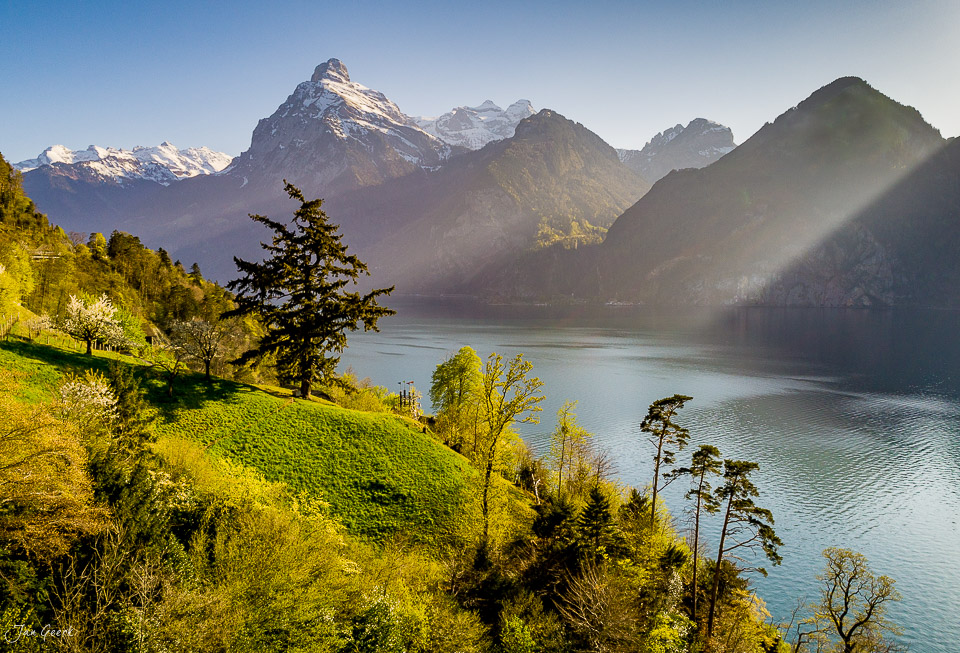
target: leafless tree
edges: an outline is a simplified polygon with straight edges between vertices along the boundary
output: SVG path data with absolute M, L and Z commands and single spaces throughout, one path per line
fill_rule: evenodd
M 560 614 L 575 632 L 587 642 L 589 651 L 600 653 L 610 653 L 631 650 L 631 644 L 636 642 L 638 621 L 632 594 L 600 563 L 587 561 L 581 573 L 569 578 L 567 590 L 561 595 L 558 607 Z

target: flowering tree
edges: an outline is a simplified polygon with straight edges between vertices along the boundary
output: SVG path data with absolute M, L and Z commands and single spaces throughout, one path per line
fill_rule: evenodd
M 67 308 L 67 315 L 64 325 L 64 331 L 73 337 L 86 343 L 86 355 L 91 355 L 93 342 L 98 340 L 111 341 L 115 342 L 123 339 L 123 329 L 117 317 L 117 310 L 107 296 L 103 294 L 97 300 L 71 295 Z
M 152 345 L 144 350 L 145 359 L 167 380 L 167 396 L 173 398 L 173 385 L 176 377 L 187 369 L 186 360 L 189 355 L 186 349 L 177 342 L 158 335 Z
M 111 387 L 109 380 L 101 373 L 88 370 L 83 376 L 68 375 L 59 388 L 58 399 L 59 412 L 62 419 L 71 420 L 82 425 L 97 421 L 108 423 L 115 419 L 117 398 Z
M 227 342 L 238 329 L 236 321 L 231 319 L 211 322 L 195 318 L 192 321 L 175 322 L 171 329 L 171 339 L 176 346 L 181 349 L 190 357 L 203 364 L 205 373 L 205 378 L 209 381 L 211 377 L 211 367 L 215 362 L 224 359 Z

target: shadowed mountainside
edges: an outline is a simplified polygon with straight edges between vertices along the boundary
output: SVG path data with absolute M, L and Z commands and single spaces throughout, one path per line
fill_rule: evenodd
M 877 276 L 879 285 L 891 285 L 893 277 L 921 279 L 926 265 L 941 265 L 916 256 L 900 264 L 884 253 L 876 261 L 856 253 L 876 237 L 859 230 L 883 224 L 902 241 L 915 243 L 934 236 L 906 214 L 887 211 L 884 218 L 858 219 L 869 207 L 882 205 L 884 195 L 896 189 L 915 204 L 913 215 L 936 213 L 935 205 L 952 206 L 952 199 L 926 201 L 943 191 L 937 182 L 921 184 L 912 172 L 922 175 L 924 162 L 949 168 L 949 156 L 939 165 L 935 155 L 946 143 L 915 109 L 896 103 L 857 78 L 842 78 L 812 94 L 716 163 L 699 170 L 682 170 L 669 173 L 612 225 L 602 245 L 570 253 L 546 252 L 528 257 L 521 268 L 502 271 L 487 283 L 491 294 L 536 297 L 567 295 L 622 301 L 667 304 L 687 303 L 700 304 L 755 303 L 843 306 L 893 303 L 924 292 L 904 281 L 894 293 L 865 288 L 856 277 Z M 826 248 L 850 277 L 844 281 L 823 279 L 829 272 L 816 253 L 818 246 Z M 795 269 L 793 279 L 784 285 L 782 273 Z M 900 265 L 917 268 L 896 272 Z

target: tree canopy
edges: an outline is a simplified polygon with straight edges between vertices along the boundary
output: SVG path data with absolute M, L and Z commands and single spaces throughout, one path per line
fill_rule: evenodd
M 322 199 L 307 200 L 298 188 L 286 182 L 285 189 L 291 198 L 302 202 L 289 225 L 258 215 L 249 217 L 275 231 L 271 244 L 260 243 L 268 255 L 261 263 L 234 258 L 242 276 L 227 285 L 238 294 L 235 309 L 225 315 L 258 314 L 267 330 L 259 346 L 245 353 L 239 360 L 244 362 L 266 354 L 275 354 L 280 378 L 299 382 L 301 396 L 309 398 L 314 380 L 331 378 L 347 341 L 346 332 L 358 329 L 362 323 L 364 330 L 377 330 L 377 319 L 396 312 L 378 304 L 376 299 L 393 291 L 393 287 L 373 290 L 365 294 L 347 291 L 348 284 L 355 284 L 361 274 L 369 274 L 367 266 L 354 255 L 348 254 L 337 224 L 333 224 L 321 207 Z

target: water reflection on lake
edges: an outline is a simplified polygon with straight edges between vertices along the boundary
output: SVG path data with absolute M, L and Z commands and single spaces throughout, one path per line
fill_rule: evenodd
M 534 450 L 544 453 L 558 407 L 569 398 L 578 400 L 578 419 L 616 459 L 618 477 L 626 484 L 643 486 L 652 474 L 651 451 L 639 434 L 639 423 L 651 401 L 680 392 L 695 397 L 681 415 L 692 434 L 691 449 L 702 443 L 715 444 L 725 457 L 759 461 L 759 504 L 774 511 L 785 563 L 754 583 L 775 617 L 786 617 L 798 598 L 816 599 L 821 549 L 837 545 L 863 551 L 875 570 L 895 578 L 904 601 L 891 608 L 891 617 L 906 629 L 905 639 L 917 653 L 948 653 L 960 639 L 960 400 L 960 314 L 949 312 L 880 312 L 858 310 L 764 309 L 652 311 L 626 307 L 481 307 L 466 303 L 440 302 L 409 304 L 394 300 L 399 315 L 381 321 L 381 333 L 354 334 L 341 364 L 396 392 L 399 382 L 411 380 L 426 394 L 434 366 L 466 344 L 484 357 L 493 350 L 508 357 L 522 351 L 546 386 L 540 425 L 526 425 L 521 431 Z M 676 516 L 683 510 L 681 487 L 669 487 L 666 498 Z

